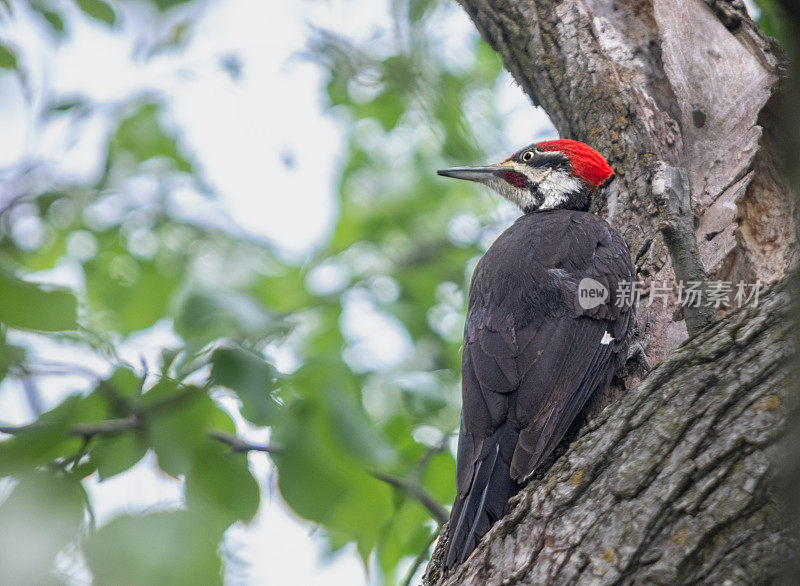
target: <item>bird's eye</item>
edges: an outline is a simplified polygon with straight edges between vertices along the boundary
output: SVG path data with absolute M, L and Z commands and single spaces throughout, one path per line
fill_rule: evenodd
M 532 159 L 534 155 L 532 151 L 526 151 L 522 156 L 522 160 L 527 162 L 531 160 Z

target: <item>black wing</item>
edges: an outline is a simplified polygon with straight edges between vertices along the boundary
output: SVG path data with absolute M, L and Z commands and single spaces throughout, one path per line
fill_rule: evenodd
M 496 283 L 480 283 L 481 273 L 477 272 L 473 287 L 488 287 L 489 295 L 472 295 L 463 351 L 463 409 L 458 458 L 457 497 L 451 516 L 450 539 L 444 565 L 448 568 L 465 560 L 483 534 L 503 513 L 506 501 L 553 451 L 592 395 L 606 387 L 612 375 L 624 362 L 635 316 L 631 305 L 617 306 L 615 294 L 621 281 L 633 282 L 633 271 L 624 241 L 595 216 L 574 213 L 564 227 L 557 224 L 551 228 L 565 244 L 560 250 L 543 251 L 553 262 L 536 276 L 554 275 L 553 290 L 541 289 L 529 303 L 541 310 L 531 313 L 526 306 L 513 316 L 514 304 L 507 301 L 515 291 L 498 291 Z M 585 311 L 577 301 L 578 283 L 586 276 L 604 285 L 610 296 L 606 303 Z M 540 234 L 542 249 L 560 239 Z M 516 275 L 511 279 L 513 287 L 525 287 L 525 280 Z M 525 235 L 526 246 L 537 245 L 535 233 Z M 524 262 L 525 254 L 511 255 L 510 263 Z M 498 279 L 497 267 L 487 278 Z M 524 296 L 516 303 L 525 304 Z

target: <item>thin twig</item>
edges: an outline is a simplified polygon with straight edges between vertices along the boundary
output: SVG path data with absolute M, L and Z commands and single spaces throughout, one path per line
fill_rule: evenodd
M 207 433 L 209 437 L 226 444 L 230 446 L 233 452 L 239 453 L 244 452 L 255 451 L 269 453 L 275 453 L 283 450 L 283 446 L 272 444 L 257 444 L 246 441 L 239 437 L 223 432 L 216 430 L 212 430 Z
M 9 199 L 0 209 L 0 217 L 4 216 L 8 212 L 18 205 L 24 203 L 26 203 L 25 198 L 29 197 L 29 193 L 21 193 Z
M 415 575 L 418 569 L 427 558 L 430 548 L 438 537 L 439 531 L 437 530 L 432 533 L 425 545 L 416 558 L 414 562 L 408 571 L 403 582 L 403 586 L 409 586 Z
M 87 441 L 96 435 L 109 435 L 139 429 L 142 421 L 134 414 L 124 418 L 81 424 L 71 430 L 72 434 L 81 436 Z M 206 434 L 211 438 L 230 446 L 233 451 L 239 453 L 253 451 L 268 453 L 276 453 L 282 451 L 284 447 L 276 444 L 258 444 L 249 442 L 238 437 L 218 430 L 211 430 Z M 0 425 L 0 433 L 14 435 L 42 427 L 41 423 L 36 422 L 22 426 Z
M 30 430 L 31 430 L 41 426 L 36 423 L 30 424 L 17 426 L 8 424 L 0 424 L 0 432 L 5 434 L 14 435 Z
M 424 454 L 416 464 L 414 476 L 418 481 L 433 457 L 446 449 L 449 441 L 449 435 L 445 434 L 439 442 L 427 448 Z
M 57 376 L 70 375 L 83 376 L 96 380 L 98 376 L 96 372 L 88 368 L 76 365 L 52 362 L 38 362 L 28 364 L 23 368 L 19 366 L 12 367 L 11 374 L 15 376 L 21 377 L 33 375 L 38 376 Z
M 109 435 L 140 428 L 141 423 L 139 419 L 135 414 L 124 418 L 114 419 L 96 422 L 81 424 L 72 429 L 72 433 L 83 437 L 89 439 L 96 435 Z
M 44 410 L 40 392 L 35 380 L 30 376 L 24 376 L 21 380 L 25 397 L 29 407 L 35 418 L 38 417 Z
M 409 481 L 404 479 L 378 472 L 372 472 L 373 477 L 386 483 L 418 501 L 421 504 L 429 511 L 434 519 L 441 525 L 448 521 L 449 515 L 445 508 L 442 506 L 418 484 Z

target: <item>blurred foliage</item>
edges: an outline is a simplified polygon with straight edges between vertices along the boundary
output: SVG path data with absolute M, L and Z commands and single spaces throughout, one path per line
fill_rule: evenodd
M 0 68 L 5 69 L 16 69 L 18 65 L 17 57 L 13 49 L 5 45 L 0 43 Z
M 441 24 L 457 8 L 441 0 L 396 0 L 392 5 L 395 29 L 359 44 L 323 30 L 313 30 L 306 55 L 325 71 L 324 100 L 347 134 L 338 181 L 339 213 L 333 233 L 300 267 L 285 261 L 276 250 L 241 233 L 187 220 L 175 212 L 174 190 L 181 185 L 209 198 L 201 170 L 178 135 L 166 122 L 164 98 L 137 94 L 115 109 L 100 177 L 90 184 L 53 184 L 24 169 L 23 188 L 0 203 L 0 358 L 1 392 L 11 393 L 57 367 L 67 374 L 87 377 L 92 382 L 22 427 L 4 426 L 0 452 L 0 474 L 7 478 L 0 508 L 0 583 L 48 583 L 63 579 L 57 558 L 81 558 L 98 583 L 151 584 L 204 584 L 222 581 L 220 543 L 229 525 L 252 520 L 261 500 L 244 443 L 235 443 L 238 419 L 269 429 L 280 495 L 297 514 L 321 526 L 333 551 L 353 541 L 366 563 L 372 557 L 385 584 L 403 583 L 424 559 L 438 528 L 430 512 L 415 497 L 376 478 L 376 474 L 392 476 L 423 489 L 445 507 L 453 501 L 455 466 L 448 440 L 458 425 L 460 344 L 467 276 L 499 222 L 492 198 L 477 196 L 470 186 L 437 180 L 433 169 L 452 163 L 464 164 L 485 159 L 474 135 L 479 124 L 482 144 L 499 151 L 502 142 L 491 92 L 502 70 L 499 58 L 474 34 L 455 64 L 443 56 Z M 150 453 L 162 472 L 183 481 L 182 509 L 119 516 L 100 528 L 95 525 L 87 479 L 105 480 L 126 473 Z M 406 338 L 409 349 L 385 366 L 346 326 L 346 315 L 355 298 L 368 305 Z M 156 326 L 173 332 L 154 371 L 120 360 L 118 348 Z M 108 373 L 100 376 L 45 359 L 31 339 L 82 350 L 108 363 Z M 42 119 L 93 111 L 92 96 L 55 96 L 43 101 Z M 77 8 L 105 26 L 118 24 L 121 3 L 102 0 L 75 0 Z M 30 4 L 55 38 L 69 30 L 70 18 L 54 1 Z M 77 275 L 73 289 L 47 286 L 51 268 Z M 0 44 L 0 67 L 11 70 L 25 65 L 10 45 Z M 164 37 L 168 43 L 182 43 L 192 22 L 181 18 Z M 26 221 L 42 235 L 32 244 L 13 230 Z M 294 366 L 280 370 L 273 361 L 279 352 L 290 354 Z M 157 10 L 172 10 L 184 1 L 152 0 Z M 229 413 L 223 399 L 235 399 L 239 413 Z
M 797 35 L 792 21 L 788 16 L 780 0 L 754 0 L 754 3 L 757 8 L 757 14 L 756 19 L 761 30 L 766 34 L 776 39 L 789 55 L 797 42 Z
M 116 23 L 116 14 L 112 7 L 108 3 L 103 0 L 76 0 L 78 7 L 89 16 L 112 26 Z

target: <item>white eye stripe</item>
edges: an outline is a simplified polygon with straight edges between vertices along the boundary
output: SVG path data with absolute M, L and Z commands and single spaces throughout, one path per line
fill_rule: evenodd
M 511 166 L 514 170 L 523 175 L 526 176 L 531 183 L 538 184 L 543 178 L 543 169 L 533 168 L 527 165 L 524 165 L 512 162 Z M 546 169 L 545 173 L 550 169 Z
M 504 197 L 524 210 L 531 209 L 547 210 L 556 208 L 563 204 L 572 194 L 579 192 L 582 188 L 581 180 L 562 168 L 556 168 L 545 166 L 530 166 L 510 159 L 502 165 L 508 167 L 527 178 L 530 185 L 535 185 L 541 198 L 537 201 L 532 192 L 526 187 L 518 188 L 511 185 L 506 181 L 496 177 L 482 181 Z M 559 156 L 559 152 L 552 152 L 553 156 Z

